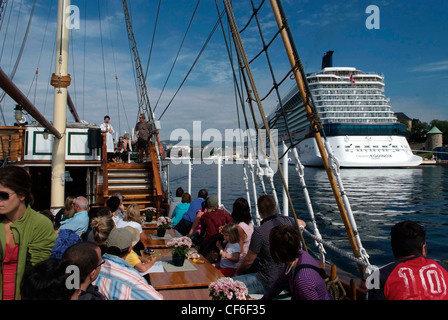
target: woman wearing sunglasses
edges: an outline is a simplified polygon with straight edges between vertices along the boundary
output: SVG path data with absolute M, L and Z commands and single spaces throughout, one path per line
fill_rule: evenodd
M 22 280 L 24 272 L 30 267 L 35 265 L 40 262 L 49 258 L 53 247 L 56 243 L 57 235 L 50 220 L 43 215 L 38 213 L 31 208 L 33 197 L 31 193 L 31 180 L 27 171 L 22 168 L 12 166 L 10 167 L 0 168 L 0 288 L 0 299 L 7 300 L 20 299 L 20 284 Z

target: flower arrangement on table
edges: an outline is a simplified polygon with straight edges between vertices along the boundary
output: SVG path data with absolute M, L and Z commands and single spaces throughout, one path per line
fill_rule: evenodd
M 192 245 L 192 242 L 190 238 L 185 236 L 183 237 L 171 239 L 166 245 L 172 249 L 172 262 L 174 266 L 183 266 L 186 256 L 188 253 Z
M 153 207 L 148 207 L 144 209 L 143 213 L 144 215 L 143 222 L 152 222 L 153 218 L 153 216 L 156 216 L 157 214 L 157 209 Z
M 172 254 L 175 255 L 181 255 L 186 256 L 190 249 L 192 245 L 192 243 L 191 238 L 183 236 L 185 237 L 174 238 L 167 243 L 167 246 L 171 248 L 172 250 Z
M 148 207 L 146 208 L 145 208 L 144 212 L 146 216 L 151 216 L 151 217 L 157 214 L 157 209 L 153 207 Z
M 171 227 L 171 225 L 172 219 L 168 217 L 162 216 L 160 216 L 157 221 L 157 227 L 160 229 L 167 229 Z
M 172 221 L 169 217 L 161 216 L 160 216 L 157 221 L 157 236 L 162 237 L 164 237 L 167 229 L 171 227 L 171 223 Z
M 246 285 L 240 281 L 236 281 L 229 277 L 223 277 L 214 282 L 209 285 L 209 296 L 214 300 L 246 300 L 248 295 L 248 291 Z

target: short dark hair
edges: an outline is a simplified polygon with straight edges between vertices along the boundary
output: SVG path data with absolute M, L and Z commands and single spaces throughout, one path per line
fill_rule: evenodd
M 104 118 L 104 121 L 107 117 L 110 121 L 110 118 L 107 114 Z
M 257 205 L 259 211 L 262 216 L 265 217 L 275 214 L 276 209 L 277 205 L 275 200 L 272 196 L 268 195 L 263 195 L 258 198 Z
M 243 222 L 249 224 L 252 219 L 251 210 L 251 209 L 247 200 L 246 199 L 241 197 L 241 198 L 236 199 L 233 205 L 232 213 L 232 217 L 233 219 L 236 223 Z
M 73 295 L 76 291 L 76 288 L 68 289 L 66 282 L 70 274 L 66 272 L 67 268 L 70 264 L 68 262 L 56 259 L 48 259 L 37 264 L 26 272 L 25 273 L 21 285 L 21 294 L 22 300 L 70 300 Z
M 208 196 L 208 191 L 205 189 L 201 189 L 200 191 L 199 189 L 198 196 L 198 197 L 206 199 Z
M 106 201 L 107 207 L 112 211 L 110 212 L 115 212 L 119 208 L 121 201 L 117 196 L 112 196 Z
M 410 220 L 405 220 L 407 221 L 400 222 L 394 225 L 391 229 L 390 236 L 391 234 L 391 245 L 393 253 L 396 259 L 412 255 L 417 255 L 422 253 L 421 251 L 422 247 L 425 243 L 426 233 L 425 228 L 418 223 Z
M 297 227 L 290 226 L 284 225 L 280 225 L 271 229 L 269 240 L 271 257 L 275 263 L 284 263 L 288 261 L 293 261 L 300 255 L 299 250 L 301 247 L 300 239 L 300 235 Z
M 96 250 L 99 247 L 95 242 L 85 241 L 71 246 L 65 251 L 62 257 L 62 261 L 67 261 L 71 264 L 78 266 L 80 273 L 80 282 L 84 282 L 87 276 L 98 266 L 101 261 L 98 260 L 98 256 Z
M 14 191 L 18 195 L 25 197 L 25 205 L 27 206 L 33 204 L 33 196 L 31 190 L 32 185 L 31 182 L 31 178 L 28 172 L 24 169 L 20 167 L 14 166 L 8 166 L 0 168 L 0 184 Z
M 182 197 L 181 200 L 182 203 L 191 203 L 191 195 L 188 193 L 183 193 L 181 197 Z
M 182 187 L 178 187 L 176 191 L 176 197 L 181 197 L 184 193 L 184 191 Z

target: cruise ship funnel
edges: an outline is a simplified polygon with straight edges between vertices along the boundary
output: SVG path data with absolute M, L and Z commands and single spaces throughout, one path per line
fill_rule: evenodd
M 323 69 L 327 67 L 333 67 L 333 61 L 332 56 L 334 52 L 335 51 L 327 51 L 324 55 L 322 59 L 322 69 Z

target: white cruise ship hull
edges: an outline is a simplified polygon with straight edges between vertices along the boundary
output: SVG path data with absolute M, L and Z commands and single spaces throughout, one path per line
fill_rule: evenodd
M 327 138 L 340 167 L 351 168 L 384 168 L 413 167 L 418 166 L 422 163 L 422 158 L 413 154 L 405 137 L 401 136 L 332 136 Z M 316 142 L 314 138 L 309 138 L 298 144 L 297 148 L 300 160 L 303 165 L 308 166 L 321 167 L 323 164 Z

